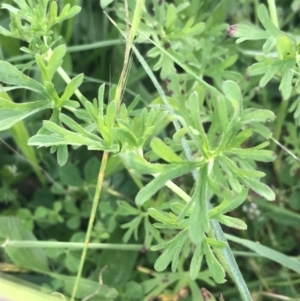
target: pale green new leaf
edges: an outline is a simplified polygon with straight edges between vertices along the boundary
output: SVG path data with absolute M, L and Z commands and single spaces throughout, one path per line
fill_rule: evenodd
M 64 93 L 63 94 L 60 98 L 60 103 L 62 106 L 64 102 L 70 99 L 70 98 L 75 92 L 82 83 L 84 78 L 84 76 L 83 74 L 79 74 L 70 81 L 65 89 Z
M 211 238 L 205 237 L 205 242 L 206 240 L 207 244 L 214 248 L 219 249 L 223 249 L 229 246 L 228 245 L 226 242 L 219 240 Z
M 156 137 L 154 137 L 151 141 L 150 145 L 155 154 L 162 158 L 163 159 L 167 162 L 171 163 L 182 162 L 183 160 L 174 152 L 172 148 L 167 145 L 160 139 Z
M 54 49 L 50 58 L 48 62 L 47 70 L 48 72 L 48 76 L 50 80 L 52 79 L 54 75 L 58 68 L 62 65 L 63 61 L 63 57 L 65 56 L 67 50 L 66 45 L 62 44 L 64 45 L 60 45 Z M 52 6 L 54 3 L 56 2 L 52 2 Z
M 154 208 L 149 208 L 148 211 L 149 215 L 156 220 L 164 224 L 172 224 L 176 225 L 177 223 L 176 216 L 170 213 L 165 213 L 167 212 L 160 211 Z

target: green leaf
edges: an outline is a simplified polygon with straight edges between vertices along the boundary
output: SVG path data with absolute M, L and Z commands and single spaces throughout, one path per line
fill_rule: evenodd
M 200 143 L 199 146 L 201 150 L 204 155 L 208 152 L 209 148 L 208 140 L 202 123 L 200 117 L 201 116 L 200 111 L 200 106 L 202 106 L 202 99 L 199 99 L 199 95 L 196 91 L 191 94 L 190 95 L 188 99 L 188 105 L 193 123 L 192 124 L 194 129 L 196 129 L 198 137 L 197 136 L 196 142 L 198 139 Z
M 228 119 L 228 114 L 227 103 L 228 103 L 224 97 L 219 96 L 218 95 L 214 101 L 214 97 L 213 99 L 214 105 L 214 116 L 216 113 L 217 120 L 216 124 L 221 125 L 221 127 L 224 131 L 227 127 L 229 122 Z
M 117 201 L 118 207 L 118 211 L 117 211 L 119 215 L 125 216 L 132 215 L 137 215 L 141 212 L 136 208 L 135 208 L 128 203 L 129 202 L 121 201 Z
M 215 194 L 224 199 L 230 199 L 234 198 L 234 195 L 229 189 L 219 182 L 214 181 L 211 177 L 208 176 L 207 178 L 207 182 L 209 187 L 213 192 Z
M 63 61 L 63 57 L 65 56 L 67 49 L 66 45 L 62 44 L 63 45 L 60 45 L 54 49 L 52 54 L 48 62 L 47 70 L 48 74 L 49 80 L 52 80 L 53 77 L 58 68 L 62 65 Z M 52 8 L 52 5 L 56 2 L 52 2 L 51 6 Z
M 226 242 L 219 240 L 211 238 L 205 237 L 205 242 L 206 240 L 207 244 L 214 248 L 219 249 L 223 249 L 229 246 L 228 245 Z
M 103 110 L 104 100 L 105 84 L 103 84 L 99 87 L 98 92 L 98 101 L 99 117 L 101 119 L 103 119 Z
M 43 82 L 45 81 L 49 81 L 48 77 L 47 68 L 45 62 L 43 58 L 40 54 L 37 53 L 35 56 L 36 63 L 41 73 Z
M 174 29 L 174 24 L 177 18 L 177 14 L 175 5 L 173 4 L 169 4 L 167 7 L 166 16 L 166 20 L 165 24 L 167 31 L 173 31 Z
M 105 124 L 107 125 L 108 129 L 110 129 L 114 126 L 113 125 L 117 112 L 117 105 L 115 101 L 112 101 L 108 104 L 105 117 Z
M 241 121 L 243 124 L 247 124 L 253 122 L 269 122 L 274 121 L 276 116 L 275 115 L 272 111 L 268 110 L 258 109 L 248 109 L 244 110 L 241 116 Z
M 252 159 L 256 161 L 265 162 L 273 162 L 276 158 L 277 157 L 275 153 L 273 151 L 265 150 L 256 150 L 255 148 L 251 148 L 245 149 L 235 148 L 237 149 L 232 149 L 227 153 L 231 153 L 239 156 L 243 158 L 247 158 Z
M 49 11 L 49 20 L 48 25 L 49 27 L 53 26 L 56 22 L 56 19 L 58 15 L 58 6 L 57 1 L 56 3 L 55 1 L 51 3 Z
M 148 184 L 140 190 L 136 196 L 135 200 L 136 204 L 140 206 L 142 205 L 148 200 L 161 188 L 166 184 L 166 182 L 174 178 L 182 176 L 189 173 L 197 167 L 197 163 L 182 163 L 184 164 L 177 163 L 179 164 L 170 165 L 166 167 L 165 166 L 165 170 Z
M 129 281 L 133 279 L 133 274 L 136 270 L 136 266 L 137 258 L 139 255 L 139 251 L 130 251 L 122 250 L 122 253 L 119 249 L 112 250 L 106 249 L 108 250 L 103 250 L 97 259 L 97 263 L 99 270 L 105 267 L 106 269 L 102 277 L 104 283 L 110 286 L 117 287 L 121 287 L 126 285 Z M 110 236 L 110 237 L 107 241 L 108 244 L 117 244 L 121 242 L 124 231 L 117 228 Z M 85 298 L 88 294 L 87 294 L 81 298 Z
M 59 169 L 60 175 L 60 176 L 62 183 L 68 186 L 80 187 L 83 185 L 83 181 L 80 175 L 78 168 L 73 164 L 68 164 Z
M 225 199 L 221 204 L 215 207 L 209 211 L 209 217 L 212 218 L 216 215 L 219 215 L 224 214 L 233 210 L 241 205 L 245 200 L 248 194 L 248 190 L 245 188 L 243 188 L 241 193 L 234 198 L 229 199 Z
M 270 139 L 272 135 L 272 132 L 264 125 L 260 123 L 254 122 L 256 123 L 252 123 L 251 126 L 256 133 L 257 133 L 266 139 Z
M 18 122 L 36 113 L 49 108 L 53 108 L 53 103 L 49 101 L 38 101 L 26 103 L 15 103 L 7 100 L 7 99 L 0 97 L 0 107 L 2 107 L 0 111 L 0 132 L 8 129 Z
M 190 265 L 190 276 L 191 280 L 196 280 L 198 276 L 199 272 L 201 268 L 201 264 L 203 259 L 204 253 L 202 248 L 202 244 L 198 245 L 197 244 L 195 251 L 193 252 L 193 256 Z
M 160 272 L 164 271 L 173 260 L 174 258 L 181 250 L 188 237 L 185 230 L 183 230 L 173 238 L 171 242 L 161 255 L 157 258 L 155 262 L 154 267 L 156 271 Z M 176 268 L 176 263 L 178 262 L 175 262 L 175 270 Z M 172 269 L 173 271 L 173 266 Z
M 265 184 L 258 181 L 258 180 L 246 177 L 241 179 L 241 183 L 242 181 L 247 187 L 251 189 L 255 192 L 269 201 L 274 201 L 276 197 L 275 193 L 272 191 L 270 187 Z
M 60 166 L 64 166 L 67 163 L 68 159 L 68 149 L 67 145 L 60 145 L 59 147 L 58 145 L 57 152 L 57 161 Z
M 79 74 L 70 81 L 65 89 L 63 94 L 60 98 L 60 105 L 63 105 L 65 101 L 69 100 L 70 98 L 75 92 L 82 83 L 84 78 L 84 76 L 83 74 Z
M 275 47 L 276 43 L 276 39 L 272 36 L 270 37 L 266 40 L 266 41 L 263 46 L 263 51 L 265 55 L 266 55 L 271 52 L 274 47 Z
M 79 6 L 74 6 L 70 8 L 70 4 L 66 4 L 63 8 L 61 12 L 61 13 L 58 18 L 58 22 L 61 22 L 67 19 L 69 19 L 73 17 L 78 14 L 81 10 L 81 7 Z
M 101 165 L 100 160 L 96 157 L 94 156 L 89 159 L 89 161 L 85 164 L 84 169 L 84 177 L 85 181 L 89 184 L 96 184 L 98 175 L 99 174 L 100 166 Z
M 8 256 L 15 264 L 37 271 L 44 272 L 48 271 L 48 264 L 47 257 L 43 249 L 37 248 L 18 248 L 8 246 L 4 248 L 5 252 Z M 19 220 L 15 217 L 0 216 L 0 234 L 1 238 L 13 240 L 36 241 L 36 239 L 32 232 L 25 229 Z
M 177 215 L 178 215 L 184 210 L 185 206 L 183 203 L 177 202 L 175 202 L 171 204 L 171 210 Z
M 243 221 L 241 219 L 235 218 L 229 216 L 223 215 L 217 215 L 213 217 L 213 218 L 217 220 L 222 224 L 226 225 L 226 226 L 234 228 L 240 230 L 246 230 L 247 228 L 247 224 Z
M 258 12 L 257 10 L 258 17 L 260 21 L 263 25 L 265 29 L 271 33 L 275 38 L 279 36 L 281 33 L 281 32 L 273 23 L 270 18 L 267 10 L 265 5 L 264 4 L 260 4 L 258 7 Z
M 50 121 L 44 121 L 43 124 L 45 128 L 49 131 L 55 133 L 50 135 L 38 134 L 30 138 L 28 142 L 29 145 L 44 146 L 44 147 L 58 145 L 74 145 L 79 146 L 86 145 L 89 150 L 103 150 L 110 151 L 114 152 L 119 150 L 118 145 L 113 145 L 109 147 L 97 136 L 94 137 L 95 139 L 86 138 L 80 134 L 72 132 Z M 92 133 L 88 135 L 93 135 Z
M 259 28 L 254 27 L 253 25 L 240 24 L 236 24 L 230 26 L 227 31 L 229 35 L 235 38 L 238 38 L 236 42 L 237 43 L 242 43 L 243 41 L 252 40 L 264 40 L 269 38 L 270 34 L 267 32 Z
M 263 74 L 263 76 L 260 81 L 259 84 L 260 87 L 264 87 L 276 74 L 282 70 L 285 64 L 285 61 L 275 60 L 270 61 L 272 62 L 261 61 L 263 62 L 256 63 L 251 66 L 247 69 L 248 75 L 253 76 Z
M 6 84 L 16 86 L 19 88 L 23 88 L 36 92 L 45 96 L 47 96 L 47 93 L 43 85 L 42 85 L 38 82 L 25 75 L 10 63 L 2 61 L 0 61 L 0 82 L 2 82 Z
M 73 134 L 80 134 L 92 140 L 94 140 L 101 143 L 103 142 L 103 139 L 102 139 L 98 136 L 89 132 L 89 131 L 85 129 L 80 125 L 73 119 L 66 115 L 62 113 L 59 115 L 59 119 L 72 130 L 76 133 Z M 61 131 L 57 131 L 57 133 L 62 133 Z M 56 127 L 54 128 L 58 130 L 58 127 Z M 53 126 L 52 129 L 54 129 Z M 63 133 L 65 133 L 64 131 Z
M 125 293 L 127 297 L 128 298 L 133 299 L 137 299 L 141 300 L 143 297 L 143 286 L 138 283 L 133 281 L 129 281 L 131 282 L 126 283 L 125 288 Z
M 208 215 L 207 198 L 207 166 L 204 167 L 199 170 L 199 177 L 196 183 L 195 191 L 191 199 L 190 203 L 195 204 L 189 222 L 189 227 L 188 227 L 190 239 L 194 244 L 199 245 L 201 244 L 204 238 L 205 234 L 210 228 L 210 224 Z
M 149 208 L 148 211 L 149 215 L 156 220 L 164 224 L 172 224 L 176 225 L 177 223 L 176 216 L 172 214 L 161 211 L 154 208 Z
M 205 254 L 206 260 L 210 273 L 212 277 L 216 283 L 222 283 L 226 282 L 225 275 L 225 271 L 224 269 L 215 256 L 212 251 L 210 247 L 205 240 L 203 244 L 203 249 Z
M 182 162 L 183 160 L 174 152 L 172 148 L 167 145 L 160 139 L 156 137 L 154 137 L 151 141 L 150 145 L 155 154 L 167 162 L 171 163 Z
M 70 251 L 68 251 L 67 254 L 65 261 L 66 267 L 72 272 L 76 272 L 78 268 L 80 261 L 80 257 L 78 254 L 77 256 Z
M 228 146 L 228 149 L 237 147 L 241 145 L 243 143 L 253 135 L 253 129 L 251 128 L 247 128 L 243 130 L 236 135 L 233 140 Z
M 235 242 L 246 247 L 263 256 L 264 257 L 276 262 L 281 265 L 290 269 L 300 274 L 300 262 L 297 260 L 277 251 L 263 245 L 262 245 L 258 242 L 254 242 L 249 240 L 243 239 L 227 234 L 225 234 L 226 238 L 231 241 Z
M 238 117 L 241 113 L 242 111 L 242 100 L 243 100 L 241 91 L 239 87 L 236 82 L 229 80 L 222 82 L 222 90 L 225 95 L 227 98 L 231 103 L 235 111 L 235 116 L 237 113 Z
M 232 160 L 225 156 L 222 156 L 219 160 L 219 161 L 222 165 L 222 161 L 224 161 L 236 177 L 245 177 L 243 176 L 252 177 L 256 177 L 261 178 L 259 177 L 264 177 L 266 174 L 260 171 L 255 170 L 251 169 L 242 169 L 237 166 Z
M 124 159 L 130 168 L 135 170 L 139 173 L 144 174 L 154 174 L 159 173 L 163 171 L 167 165 L 163 164 L 152 164 L 147 161 L 136 151 L 130 151 L 128 152 L 123 152 L 119 154 L 120 157 Z
M 135 135 L 133 131 L 129 128 L 127 123 L 122 121 L 123 120 L 117 120 L 119 126 L 117 129 L 117 133 L 118 137 L 122 143 L 123 144 L 128 144 L 130 148 L 137 148 L 139 147 L 139 143 L 138 139 Z
M 182 249 L 188 240 L 188 235 L 186 235 L 177 243 L 176 248 L 176 250 L 172 260 L 171 269 L 171 270 L 174 274 L 176 272 L 179 260 L 180 254 L 182 251 Z
M 124 243 L 128 243 L 133 233 L 134 235 L 135 240 L 138 240 L 138 232 L 139 226 L 142 221 L 143 217 L 142 215 L 138 215 L 130 221 L 124 224 L 122 224 L 121 228 L 124 229 L 128 229 L 126 232 L 123 237 L 123 241 Z
M 295 65 L 296 64 L 295 59 L 289 59 L 286 63 L 283 70 L 282 75 L 281 83 L 280 84 L 279 89 L 282 93 L 283 97 L 285 101 L 291 96 L 292 90 L 292 83 L 294 75 L 293 69 Z

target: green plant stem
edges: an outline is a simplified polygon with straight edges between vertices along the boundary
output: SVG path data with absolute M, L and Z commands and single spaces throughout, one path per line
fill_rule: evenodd
M 278 28 L 279 28 L 279 26 L 277 14 L 276 5 L 275 0 L 268 0 L 268 4 L 270 15 L 270 17 L 274 25 Z
M 83 249 L 86 244 L 82 242 L 70 242 L 48 241 L 33 241 L 13 240 L 9 240 L 2 244 L 3 249 L 7 247 L 14 248 L 45 248 L 49 249 L 51 248 L 68 249 Z M 135 244 L 121 244 L 101 243 L 88 243 L 88 249 L 99 249 L 106 250 L 104 249 L 116 250 L 125 251 L 123 250 L 130 251 L 139 251 L 143 249 L 143 245 Z
M 106 168 L 109 154 L 107 153 L 109 152 L 104 152 L 103 155 L 99 173 L 98 176 L 97 184 L 92 207 L 91 214 L 89 220 L 84 246 L 82 253 L 78 271 L 75 282 L 72 294 L 71 301 L 74 301 L 79 283 L 82 273 L 86 256 L 90 239 L 94 222 L 98 207 L 101 192 Z

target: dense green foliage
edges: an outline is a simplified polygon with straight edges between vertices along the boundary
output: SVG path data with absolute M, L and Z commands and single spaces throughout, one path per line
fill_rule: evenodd
M 144 0 L 111 1 L 49 0 L 5 0 L 0 11 L 0 207 L 1 269 L 40 286 L 48 292 L 57 292 L 58 300 L 208 300 L 299 300 L 299 214 L 300 92 L 298 28 L 300 0 L 289 1 L 229 0 L 152 1 Z M 2 282 L 5 297 L 20 301 L 22 288 L 16 286 L 15 295 L 9 295 L 9 284 Z

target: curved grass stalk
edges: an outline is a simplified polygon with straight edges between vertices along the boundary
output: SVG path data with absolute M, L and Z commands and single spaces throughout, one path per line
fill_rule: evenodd
M 101 163 L 100 170 L 98 176 L 97 184 L 92 207 L 90 218 L 89 217 L 88 229 L 87 229 L 85 241 L 77 274 L 71 298 L 71 301 L 74 301 L 79 284 L 79 283 L 82 273 L 87 252 L 91 235 L 99 202 L 101 192 L 106 168 L 108 159 L 108 152 L 104 152 L 103 155 Z
M 83 249 L 86 243 L 82 242 L 71 242 L 49 241 L 35 241 L 27 240 L 29 241 L 19 240 L 7 240 L 0 246 L 3 248 L 9 247 L 13 248 L 45 248 L 49 249 L 53 248 L 66 249 Z M 137 251 L 142 250 L 144 246 L 139 244 L 128 244 L 96 243 L 88 243 L 88 249 L 116 250 Z

